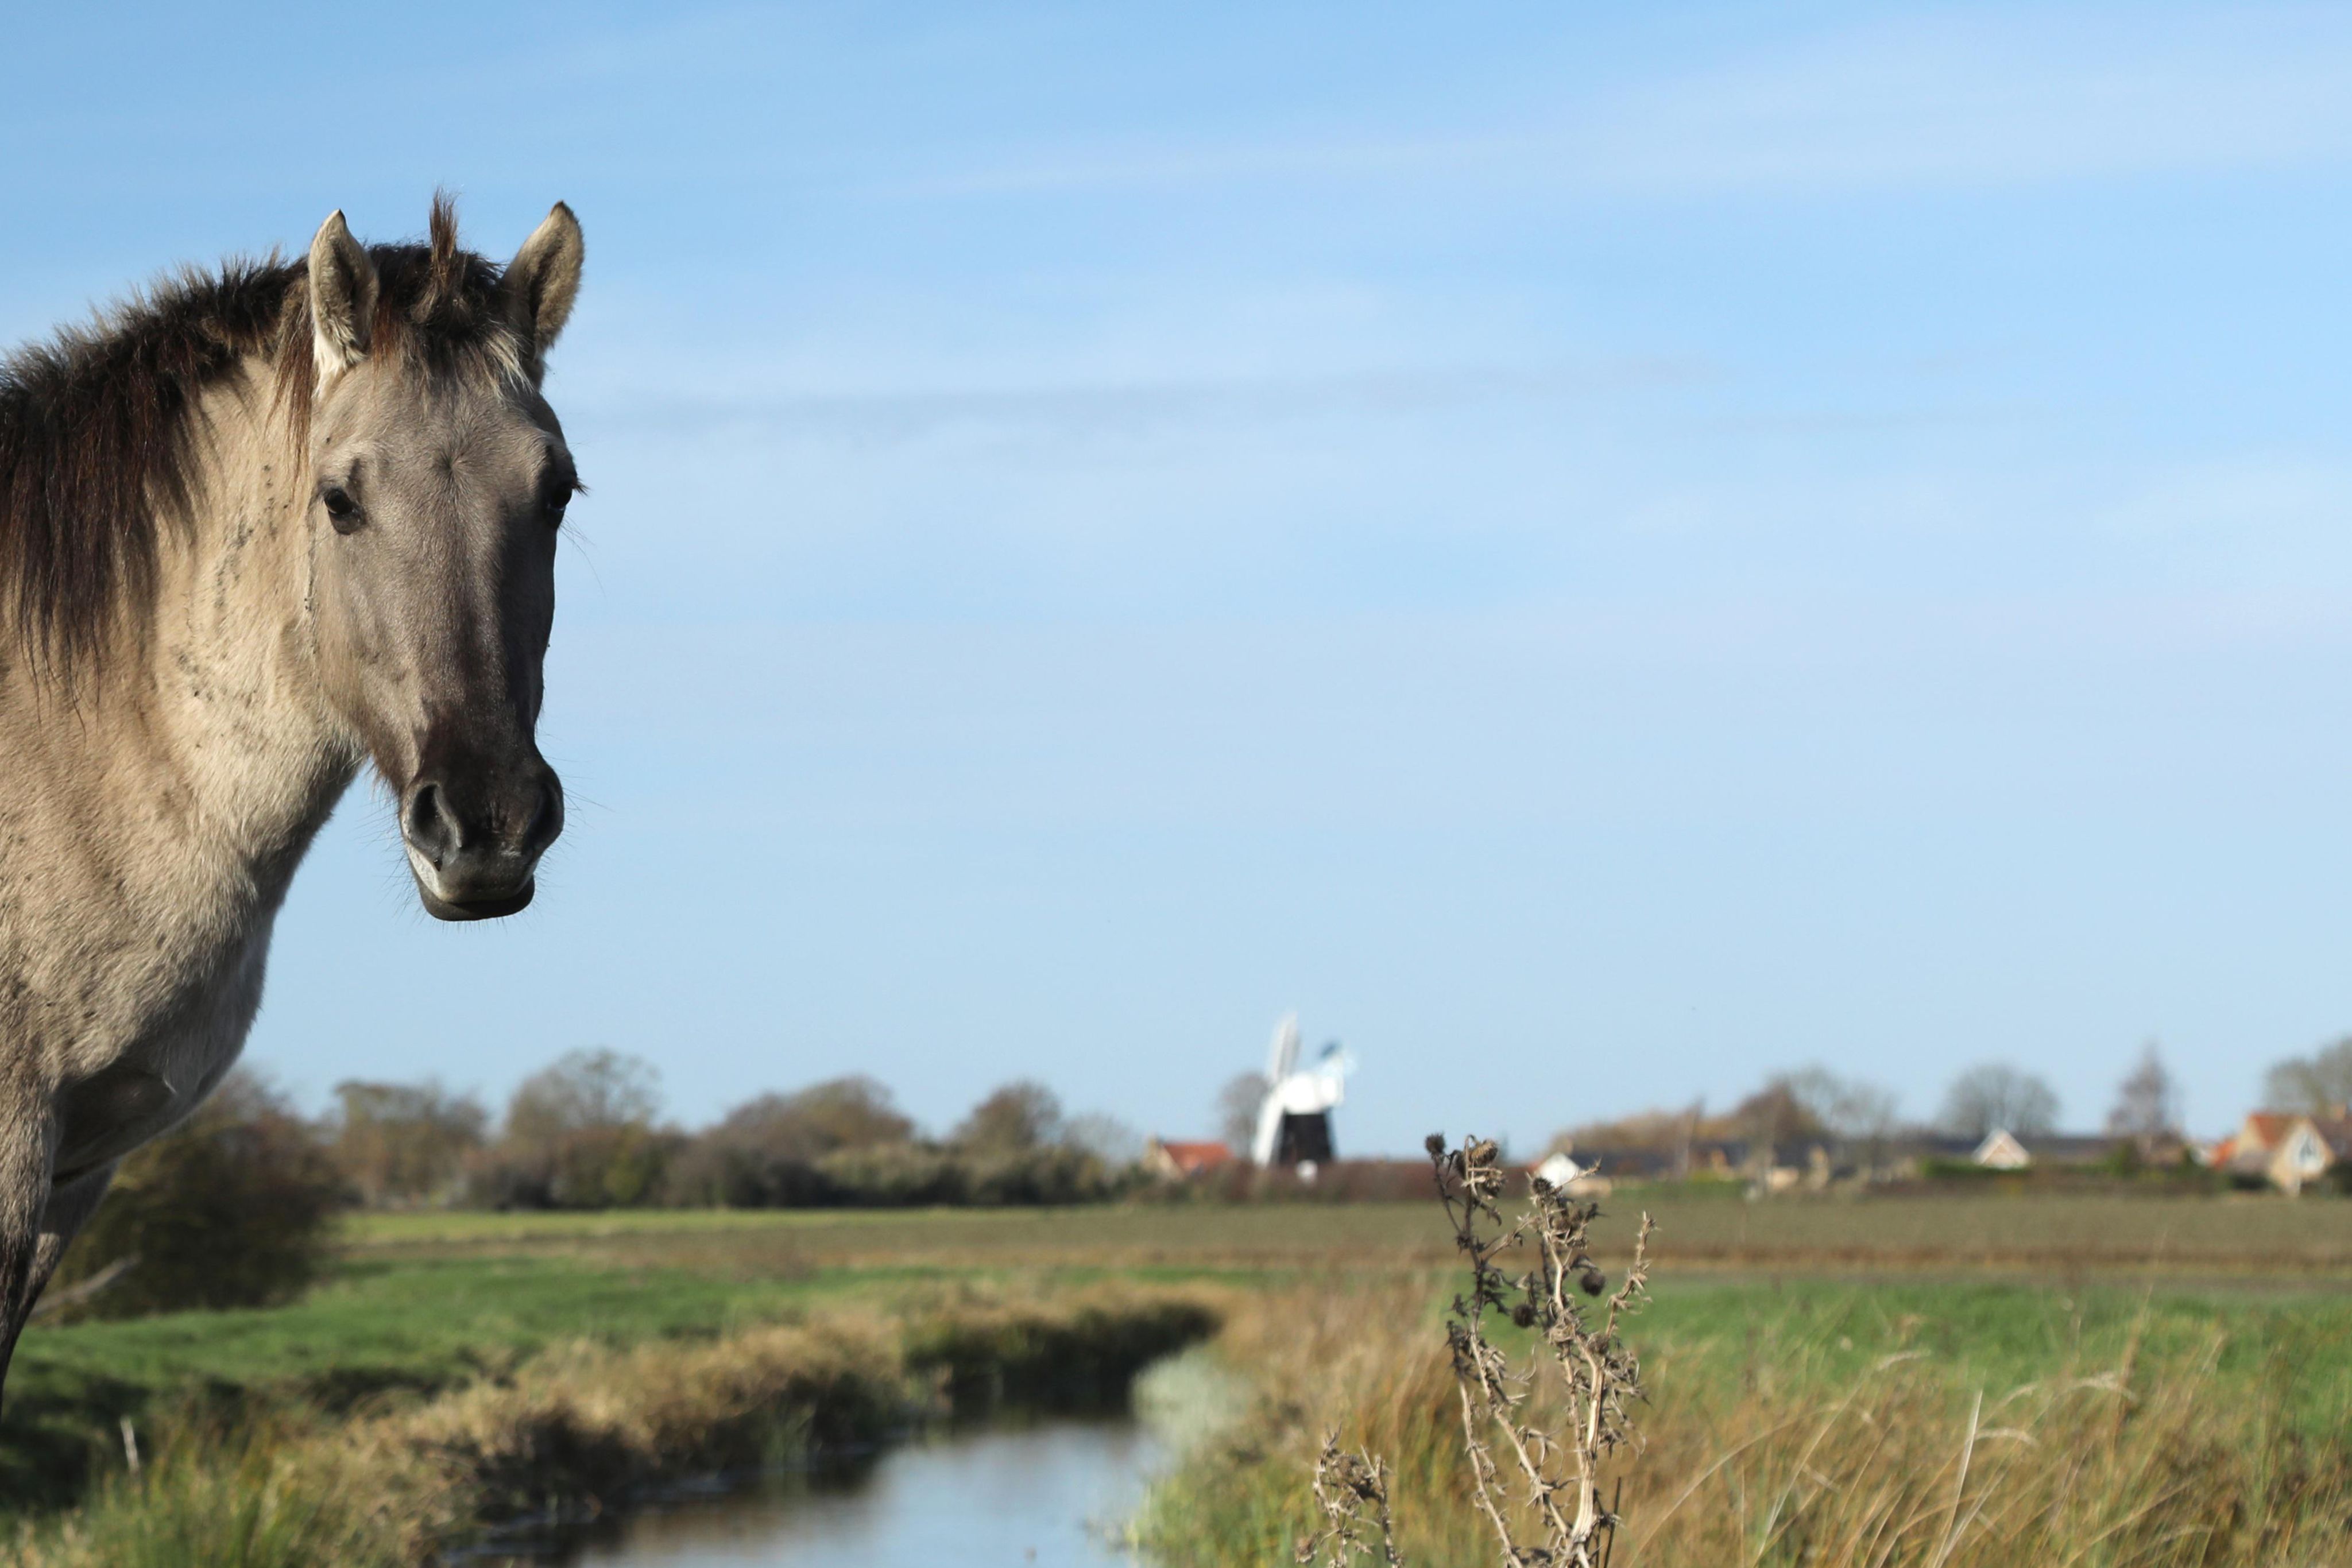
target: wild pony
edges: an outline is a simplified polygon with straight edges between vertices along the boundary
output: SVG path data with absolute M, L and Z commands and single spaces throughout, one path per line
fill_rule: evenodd
M 98 319 L 0 361 L 0 1377 L 37 1297 L 126 1153 L 184 1118 L 235 1061 L 259 1002 L 271 928 L 298 863 L 358 769 L 371 759 L 394 795 L 407 862 L 425 910 L 446 921 L 508 915 L 530 902 L 537 860 L 562 826 L 562 792 L 534 742 L 553 606 L 556 533 L 579 482 L 557 418 L 540 392 L 546 355 L 574 306 L 584 252 L 579 224 L 559 204 L 504 268 L 459 248 L 453 208 L 436 197 L 427 245 L 360 246 L 339 211 L 325 221 L 303 262 L 240 263 L 178 276 Z

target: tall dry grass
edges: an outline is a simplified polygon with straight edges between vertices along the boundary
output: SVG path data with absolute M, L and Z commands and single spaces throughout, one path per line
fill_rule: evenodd
M 2221 1374 L 2221 1329 L 2203 1346 L 2155 1357 L 2136 1344 L 2108 1364 L 2089 1364 L 2056 1347 L 2042 1375 L 2004 1387 L 1981 1385 L 1965 1366 L 1912 1351 L 1891 1352 L 1858 1374 L 1829 1371 L 1852 1360 L 1782 1325 L 1747 1340 L 1644 1345 L 1651 1404 L 1640 1416 L 1641 1447 L 1621 1456 L 1606 1479 L 1624 1520 L 1613 1567 L 1804 1564 L 1819 1568 L 2012 1568 L 2021 1563 L 2110 1568 L 2316 1564 L 2352 1562 L 2352 1443 L 2299 1430 L 2277 1381 Z M 1258 1399 L 1247 1416 L 1194 1451 L 1149 1497 L 1138 1537 L 1169 1568 L 1285 1563 L 1319 1524 L 1309 1481 L 1327 1431 L 1343 1447 L 1386 1459 L 1401 1560 L 1415 1568 L 1495 1563 L 1494 1534 L 1477 1513 L 1433 1282 L 1427 1289 L 1318 1290 L 1244 1308 L 1219 1342 L 1225 1363 L 1255 1378 Z

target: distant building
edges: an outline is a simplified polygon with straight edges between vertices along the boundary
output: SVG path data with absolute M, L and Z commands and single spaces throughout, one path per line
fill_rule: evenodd
M 1909 1176 L 1930 1175 L 1937 1168 L 1965 1163 L 1988 1171 L 2010 1173 L 2030 1170 L 2095 1166 L 2111 1155 L 2116 1140 L 2097 1134 L 2021 1134 L 2008 1128 L 1996 1128 L 1985 1134 L 1958 1136 L 1929 1132 L 1906 1133 L 1891 1139 L 1887 1148 L 1889 1174 Z
M 2248 1114 L 2236 1133 L 2214 1146 L 2209 1160 L 2212 1166 L 2238 1176 L 2263 1180 L 2292 1196 L 2352 1157 L 2352 1119 L 2339 1110 L 2336 1114 L 2317 1116 L 2295 1113 L 2255 1112 Z
M 2004 1128 L 1996 1128 L 1977 1144 L 1968 1157 L 1979 1166 L 2003 1171 L 2025 1170 L 2038 1164 L 2048 1166 L 2092 1165 L 2112 1153 L 2114 1140 L 2099 1135 L 2057 1134 L 2016 1134 Z
M 2116 1140 L 2103 1135 L 2052 1134 L 2020 1134 L 1997 1127 L 1968 1151 L 1967 1157 L 1980 1167 L 2001 1171 L 2019 1171 L 2037 1166 L 2079 1166 L 2095 1165 L 2112 1154 Z
M 2031 1167 L 2033 1156 L 2017 1137 L 2005 1129 L 1996 1128 L 1986 1136 L 1970 1154 L 1969 1158 L 1978 1166 L 1998 1170 L 2013 1171 Z
M 1223 1142 L 1194 1141 L 1167 1141 L 1155 1136 L 1149 1140 L 1142 1162 L 1145 1170 L 1164 1180 L 1181 1180 L 1234 1163 L 1239 1156 Z

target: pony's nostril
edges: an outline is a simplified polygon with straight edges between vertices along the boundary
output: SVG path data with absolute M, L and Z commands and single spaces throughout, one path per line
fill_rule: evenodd
M 562 797 L 561 788 L 551 776 L 540 784 L 537 792 L 537 805 L 522 841 L 526 852 L 535 854 L 544 850 L 561 833 L 562 823 Z
M 437 868 L 453 850 L 460 847 L 462 837 L 454 820 L 445 808 L 439 786 L 429 782 L 419 785 L 412 794 L 403 824 L 408 843 Z

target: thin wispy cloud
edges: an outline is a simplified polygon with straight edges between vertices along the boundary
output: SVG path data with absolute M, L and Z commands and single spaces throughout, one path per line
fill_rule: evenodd
M 2342 85 L 2352 74 L 2352 31 L 2340 17 L 2250 11 L 2212 18 L 1937 16 L 1872 26 L 1625 92 L 1565 130 L 1556 144 L 1567 180 L 1628 193 L 1721 191 L 1823 191 L 1963 185 L 2039 185 L 2153 173 L 2213 172 L 2352 159 L 2352 103 Z
M 1228 184 L 1473 180 L 1518 190 L 1651 198 L 1747 193 L 1863 192 L 1916 187 L 2043 185 L 2104 178 L 2352 162 L 2352 26 L 2330 13 L 2247 11 L 2221 22 L 2192 16 L 1927 16 L 1824 33 L 1799 43 L 1764 46 L 1727 63 L 1590 92 L 1567 80 L 1491 121 L 1412 135 L 1370 134 L 1057 147 L 1011 152 L 874 183 L 875 193 L 900 197 L 971 197 L 1184 189 Z
M 1704 363 L 1662 360 L 1557 368 L 1474 366 L 1347 371 L 1316 375 L 1207 378 L 1148 383 L 1075 382 L 1055 385 L 835 392 L 745 392 L 716 397 L 610 391 L 582 402 L 582 412 L 641 430 L 701 433 L 723 427 L 808 438 L 905 441 L 974 426 L 1063 434 L 1257 423 L 1266 420 L 1341 416 L 1402 417 L 1495 404 L 1574 403 L 1701 383 L 1719 373 Z

